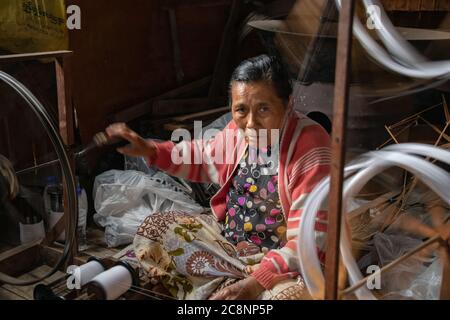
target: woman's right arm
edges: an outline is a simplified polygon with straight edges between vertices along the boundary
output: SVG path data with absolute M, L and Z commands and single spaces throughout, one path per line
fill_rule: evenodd
M 143 157 L 147 160 L 149 164 L 155 166 L 173 176 L 196 182 L 220 183 L 220 176 L 219 171 L 223 169 L 223 166 L 215 161 L 211 161 L 212 155 L 217 152 L 223 152 L 224 143 L 217 143 L 217 137 L 208 141 L 204 144 L 203 140 L 184 141 L 176 144 L 172 141 L 158 142 L 144 139 L 138 134 L 132 130 L 124 123 L 118 123 L 110 126 L 105 130 L 110 139 L 122 138 L 130 142 L 130 145 L 117 149 L 118 152 L 128 156 Z M 215 150 L 216 147 L 222 151 Z M 217 136 L 221 136 L 220 132 Z
M 120 138 L 128 141 L 130 144 L 124 147 L 116 149 L 118 152 L 125 155 L 137 157 L 144 157 L 147 159 L 152 159 L 156 157 L 157 149 L 155 142 L 151 140 L 147 140 L 143 138 L 138 134 L 132 130 L 124 123 L 116 123 L 111 125 L 106 129 L 106 133 L 109 139 L 115 139 Z

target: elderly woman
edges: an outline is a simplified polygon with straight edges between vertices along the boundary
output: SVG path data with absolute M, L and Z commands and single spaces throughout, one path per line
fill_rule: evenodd
M 156 213 L 146 219 L 137 232 L 134 243 L 136 255 L 142 266 L 149 276 L 158 278 L 172 295 L 181 299 L 301 299 L 307 296 L 299 271 L 296 242 L 299 223 L 305 199 L 318 182 L 329 173 L 330 165 L 329 135 L 320 125 L 293 110 L 291 97 L 292 89 L 289 79 L 277 59 L 264 55 L 242 62 L 235 70 L 230 81 L 230 105 L 233 119 L 225 129 L 210 139 L 183 141 L 177 144 L 170 141 L 160 143 L 144 139 L 123 124 L 113 124 L 106 131 L 111 138 L 120 137 L 129 141 L 131 145 L 117 150 L 126 155 L 147 157 L 149 163 L 165 171 L 171 175 L 197 182 L 215 182 L 222 187 L 211 199 L 211 209 L 213 214 L 189 215 L 179 212 Z M 326 225 L 326 211 L 320 211 L 316 225 L 319 255 L 324 256 L 323 247 Z

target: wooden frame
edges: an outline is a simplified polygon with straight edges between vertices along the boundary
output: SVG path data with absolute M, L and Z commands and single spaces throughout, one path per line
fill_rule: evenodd
M 55 66 L 55 71 L 57 91 L 58 117 L 60 134 L 66 147 L 66 151 L 68 155 L 72 170 L 74 170 L 74 155 L 73 151 L 74 139 L 74 126 L 73 109 L 71 96 L 70 73 L 70 63 L 69 59 L 72 53 L 71 51 L 55 51 L 53 52 L 44 52 L 24 54 L 16 54 L 0 56 L 0 65 L 8 64 L 26 61 L 46 59 L 51 59 Z M 33 268 L 41 259 L 39 258 L 41 253 L 46 250 L 47 246 L 53 243 L 61 232 L 63 231 L 68 213 L 68 203 L 66 195 L 64 198 L 64 216 L 51 230 L 47 232 L 46 237 L 42 242 L 37 242 L 30 244 L 19 246 L 0 255 L 0 272 L 8 275 L 14 272 L 14 274 L 26 272 L 28 268 Z M 69 254 L 67 262 L 69 265 L 73 262 L 77 254 L 77 246 L 75 245 L 73 249 Z
M 332 145 L 332 155 L 331 180 L 329 202 L 329 215 L 326 262 L 325 267 L 325 299 L 336 300 L 343 294 L 347 294 L 354 291 L 366 283 L 367 278 L 348 288 L 339 292 L 338 284 L 339 272 L 339 262 L 340 254 L 339 247 L 341 231 L 343 178 L 345 152 L 346 126 L 348 107 L 349 82 L 352 40 L 352 30 L 355 5 L 355 0 L 343 1 L 339 19 L 338 42 L 336 62 L 335 94 L 334 99 Z M 447 223 L 435 229 L 436 233 L 421 245 L 377 271 L 378 274 L 391 268 L 411 256 L 437 243 L 439 252 L 443 261 L 443 272 L 441 284 L 447 283 L 447 286 L 441 285 L 440 300 L 450 300 L 450 259 L 450 222 Z

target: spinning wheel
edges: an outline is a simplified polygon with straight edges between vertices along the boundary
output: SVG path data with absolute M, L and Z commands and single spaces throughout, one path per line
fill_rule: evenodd
M 27 105 L 35 114 L 39 121 L 45 129 L 52 143 L 58 157 L 60 161 L 62 173 L 64 177 L 64 188 L 66 191 L 68 204 L 67 209 L 66 229 L 67 239 L 64 250 L 55 267 L 47 274 L 34 280 L 20 280 L 6 273 L 0 272 L 0 282 L 13 285 L 24 286 L 34 284 L 40 282 L 54 274 L 63 264 L 67 259 L 75 241 L 77 213 L 77 198 L 75 188 L 75 182 L 68 155 L 58 129 L 54 124 L 47 110 L 27 88 L 15 78 L 0 70 L 0 80 L 10 87 L 23 98 Z M 19 188 L 17 179 L 11 165 L 1 158 L 1 175 L 7 183 L 9 191 L 9 196 L 11 200 L 17 193 Z M 8 252 L 3 254 L 1 263 L 11 255 Z M 56 62 L 56 71 L 61 68 L 59 62 Z M 59 81 L 62 75 L 57 75 Z M 25 246 L 24 251 L 29 247 Z
M 450 152 L 440 148 L 417 144 L 401 144 L 389 146 L 381 151 L 368 153 L 358 160 L 345 168 L 346 183 L 344 189 L 344 200 L 358 193 L 363 186 L 376 175 L 392 166 L 398 166 L 411 172 L 422 180 L 440 199 L 428 205 L 432 219 L 432 228 L 413 218 L 407 218 L 400 224 L 400 228 L 421 236 L 426 239 L 421 245 L 383 267 L 368 277 L 363 277 L 352 254 L 350 236 L 343 224 L 342 229 L 342 234 L 340 247 L 344 265 L 348 272 L 351 287 L 340 291 L 340 297 L 342 298 L 353 293 L 360 299 L 375 299 L 374 295 L 364 286 L 369 280 L 393 268 L 406 259 L 425 250 L 429 254 L 431 250 L 436 249 L 444 266 L 441 284 L 441 297 L 446 297 L 450 289 L 448 285 L 450 258 L 449 252 L 450 224 L 449 219 L 445 217 L 445 206 L 450 206 L 450 174 L 439 167 L 419 157 L 429 157 L 446 164 L 450 164 Z M 317 299 L 323 298 L 324 292 L 324 279 L 315 250 L 315 241 L 313 229 L 318 209 L 328 193 L 329 178 L 319 184 L 305 203 L 304 215 L 299 228 L 299 244 L 302 244 L 302 250 L 299 250 L 299 261 L 306 284 L 312 296 Z M 416 184 L 413 180 L 408 190 Z M 404 198 L 400 197 L 397 202 Z

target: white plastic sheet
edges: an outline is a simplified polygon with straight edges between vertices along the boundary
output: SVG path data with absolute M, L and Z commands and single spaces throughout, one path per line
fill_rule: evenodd
M 205 210 L 180 188 L 169 183 L 169 177 L 160 171 L 151 176 L 141 172 L 129 170 L 127 171 L 111 170 L 97 176 L 94 185 L 94 204 L 96 212 L 94 216 L 94 221 L 99 225 L 105 228 L 105 239 L 108 246 L 114 247 L 131 243 L 139 226 L 146 217 L 156 212 L 178 211 L 182 211 L 189 214 L 200 213 Z

